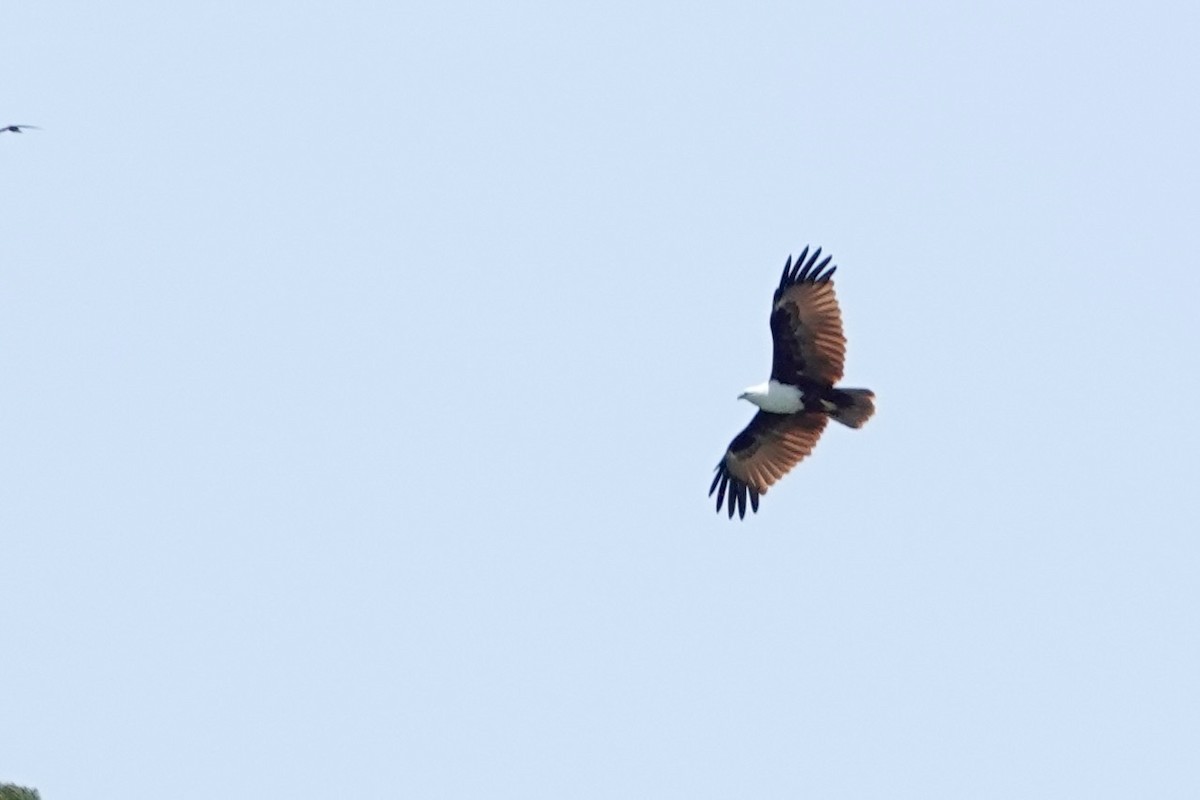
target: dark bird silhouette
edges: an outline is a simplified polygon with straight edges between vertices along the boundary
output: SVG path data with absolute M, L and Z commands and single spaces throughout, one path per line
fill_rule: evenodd
M 40 130 L 39 126 L 31 125 L 23 125 L 13 124 L 15 125 L 10 125 L 0 128 L 0 133 L 7 132 L 21 133 L 25 129 L 33 129 Z
M 820 247 L 810 256 L 807 246 L 795 262 L 789 257 L 773 299 L 770 321 L 774 349 L 770 380 L 748 389 L 739 396 L 760 408 L 747 427 L 732 441 L 718 466 L 708 495 L 717 494 L 717 512 L 726 501 L 729 516 L 745 517 L 747 502 L 756 513 L 761 495 L 793 467 L 811 453 L 830 418 L 852 428 L 860 428 L 874 413 L 874 394 L 870 390 L 835 386 L 842 377 L 846 341 L 832 279 L 836 267 L 829 267 L 830 256 L 820 260 Z

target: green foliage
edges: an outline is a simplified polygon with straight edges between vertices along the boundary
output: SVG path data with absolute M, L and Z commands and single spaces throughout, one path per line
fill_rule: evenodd
M 40 800 L 40 796 L 36 789 L 28 789 L 11 784 L 0 784 L 0 800 Z

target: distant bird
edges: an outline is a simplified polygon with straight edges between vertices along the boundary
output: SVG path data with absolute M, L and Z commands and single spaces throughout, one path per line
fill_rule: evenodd
M 0 128 L 0 133 L 7 132 L 21 133 L 25 129 L 33 129 L 40 130 L 39 126 L 29 125 L 9 125 Z
M 846 343 L 839 308 L 831 279 L 837 266 L 826 268 L 832 257 L 819 261 L 820 247 L 810 257 L 808 246 L 794 262 L 789 255 L 773 300 L 770 324 L 773 341 L 773 363 L 769 381 L 748 388 L 739 396 L 760 408 L 748 426 L 733 440 L 717 468 L 708 496 L 717 491 L 716 507 L 718 514 L 727 499 L 729 517 L 744 518 L 748 499 L 753 511 L 758 512 L 759 497 L 813 450 L 830 417 L 852 428 L 860 428 L 874 413 L 874 393 L 866 389 L 844 389 L 833 386 L 842 378 Z

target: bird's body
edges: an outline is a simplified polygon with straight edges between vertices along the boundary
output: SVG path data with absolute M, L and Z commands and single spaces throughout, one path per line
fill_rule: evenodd
M 728 498 L 728 514 L 744 517 L 747 503 L 757 512 L 759 496 L 811 452 L 830 417 L 852 428 L 861 427 L 874 412 L 873 392 L 865 389 L 844 389 L 834 386 L 841 378 L 846 344 L 831 278 L 837 267 L 827 268 L 829 257 L 817 264 L 821 249 L 809 256 L 807 247 L 795 262 L 789 257 L 773 301 L 770 325 L 774 342 L 772 371 L 769 381 L 746 389 L 738 398 L 748 400 L 760 409 L 747 427 L 733 440 L 718 467 L 709 494 L 717 493 L 717 511 Z
M 7 132 L 21 133 L 25 129 L 32 129 L 39 130 L 38 126 L 30 125 L 18 125 L 17 124 L 0 127 L 0 133 Z

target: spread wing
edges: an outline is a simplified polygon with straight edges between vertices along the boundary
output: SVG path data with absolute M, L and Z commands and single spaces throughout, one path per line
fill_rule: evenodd
M 831 279 L 837 267 L 826 268 L 832 258 L 828 256 L 818 263 L 821 251 L 820 247 L 809 257 L 807 246 L 793 264 L 790 256 L 785 266 L 779 286 L 775 293 L 770 325 L 774 343 L 771 377 L 783 383 L 799 385 L 811 380 L 830 387 L 842 378 L 846 339 L 845 341 L 840 313 Z
M 776 414 L 759 411 L 748 425 L 731 443 L 722 461 L 718 464 L 709 495 L 717 492 L 716 506 L 718 514 L 728 494 L 728 514 L 731 519 L 736 511 L 744 518 L 748 499 L 753 511 L 757 512 L 759 497 L 793 467 L 812 452 L 829 418 L 820 412 L 791 414 Z

